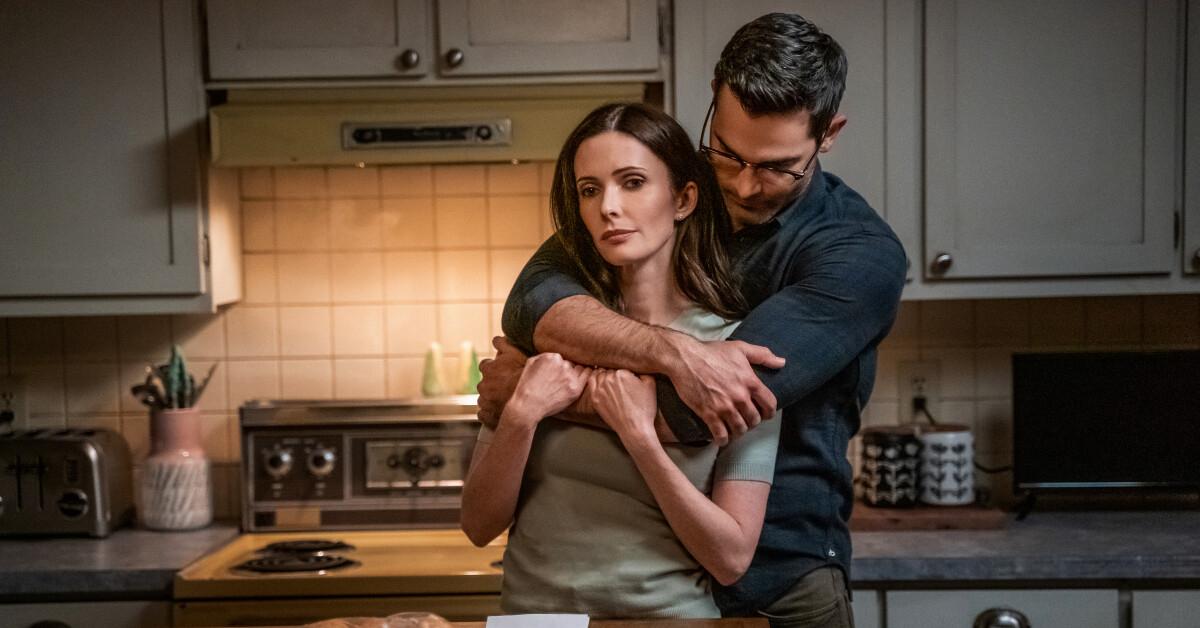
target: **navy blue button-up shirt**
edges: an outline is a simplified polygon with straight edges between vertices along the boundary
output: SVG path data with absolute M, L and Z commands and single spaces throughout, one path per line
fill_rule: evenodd
M 788 361 L 780 371 L 758 370 L 783 410 L 781 440 L 761 538 L 749 570 L 735 585 L 715 589 L 716 599 L 725 615 L 748 615 L 776 600 L 807 572 L 831 564 L 849 573 L 851 549 L 848 525 L 853 499 L 853 472 L 846 455 L 849 440 L 859 428 L 861 410 L 867 402 L 874 383 L 878 343 L 886 336 L 896 315 L 907 265 L 904 251 L 893 232 L 864 199 L 835 176 L 815 168 L 808 191 L 766 223 L 743 228 L 735 234 L 731 254 L 742 291 L 752 310 L 731 338 L 765 346 Z M 506 304 L 502 322 L 505 334 L 520 348 L 533 354 L 533 333 L 539 319 L 557 300 L 586 292 L 573 274 L 573 264 L 553 237 L 541 247 L 520 274 Z M 688 442 L 708 433 L 693 415 L 668 399 L 659 405 L 681 441 Z

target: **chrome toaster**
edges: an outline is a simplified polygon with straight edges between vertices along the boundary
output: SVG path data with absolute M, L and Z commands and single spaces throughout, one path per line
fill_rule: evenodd
M 130 448 L 121 435 L 111 430 L 70 428 L 26 430 L 0 434 L 0 536 L 21 535 L 86 535 L 103 538 L 129 520 L 134 510 Z

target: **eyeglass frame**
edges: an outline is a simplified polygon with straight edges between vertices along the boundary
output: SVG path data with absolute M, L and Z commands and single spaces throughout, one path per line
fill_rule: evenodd
M 793 177 L 793 184 L 798 182 L 810 173 L 811 167 L 818 153 L 822 138 L 817 138 L 816 146 L 817 146 L 802 170 L 798 171 L 747 161 L 733 153 L 716 149 L 704 143 L 710 120 L 715 112 L 715 97 L 710 103 L 701 129 L 698 150 L 696 151 L 710 159 L 713 154 L 726 158 L 739 163 L 742 169 L 749 167 L 756 172 L 761 171 L 766 171 L 788 175 Z

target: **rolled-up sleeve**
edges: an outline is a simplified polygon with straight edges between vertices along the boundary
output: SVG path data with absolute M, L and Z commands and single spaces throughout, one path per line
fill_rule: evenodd
M 533 340 L 536 327 L 542 316 L 558 301 L 571 296 L 589 294 L 579 280 L 574 270 L 575 266 L 556 236 L 551 236 L 541 246 L 523 268 L 507 298 L 502 316 L 502 331 L 511 342 L 528 355 L 536 353 Z

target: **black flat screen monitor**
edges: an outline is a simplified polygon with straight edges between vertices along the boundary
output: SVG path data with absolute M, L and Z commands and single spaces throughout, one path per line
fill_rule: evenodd
M 1013 439 L 1014 486 L 1019 490 L 1148 487 L 1200 488 L 1200 351 L 1163 351 L 1159 352 L 1133 352 L 1021 354 L 1013 355 Z

